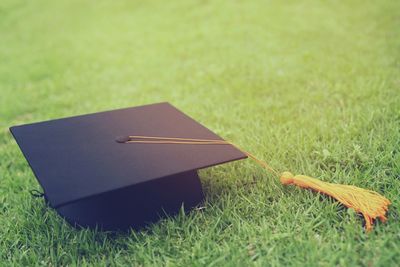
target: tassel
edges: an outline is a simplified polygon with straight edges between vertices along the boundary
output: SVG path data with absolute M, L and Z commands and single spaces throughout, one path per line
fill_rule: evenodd
M 335 184 L 321 181 L 317 179 L 302 175 L 298 175 L 294 176 L 291 172 L 283 172 L 280 178 L 281 183 L 284 185 L 294 184 L 302 188 L 310 189 L 327 195 L 335 199 L 347 207 L 353 209 L 357 212 L 362 214 L 365 220 L 366 232 L 372 230 L 372 226 L 375 219 L 378 218 L 384 223 L 387 219 L 385 215 L 391 202 L 386 198 L 376 192 L 349 185 Z
M 303 188 L 310 189 L 327 195 L 337 200 L 347 207 L 353 209 L 357 212 L 362 214 L 365 220 L 366 231 L 371 231 L 375 218 L 379 218 L 384 223 L 387 219 L 385 215 L 391 202 L 386 198 L 376 192 L 349 185 L 335 184 L 321 181 L 317 179 L 302 175 L 294 175 L 289 172 L 283 172 L 281 175 L 266 163 L 250 153 L 240 148 L 233 143 L 225 140 L 201 139 L 170 137 L 142 136 L 135 135 L 129 135 L 116 138 L 116 142 L 121 143 L 163 144 L 200 145 L 231 145 L 240 150 L 258 164 L 271 173 L 279 177 L 282 184 L 287 185 L 293 184 Z

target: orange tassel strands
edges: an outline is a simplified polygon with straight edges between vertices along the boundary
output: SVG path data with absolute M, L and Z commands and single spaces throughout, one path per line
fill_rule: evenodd
M 365 226 L 367 231 L 372 230 L 372 226 L 375 219 L 378 218 L 384 223 L 387 219 L 385 215 L 391 202 L 386 198 L 376 192 L 350 185 L 335 184 L 321 181 L 317 179 L 302 175 L 298 175 L 294 176 L 291 172 L 285 172 L 281 174 L 280 180 L 283 185 L 288 185 L 293 184 L 303 188 L 310 189 L 330 196 L 349 208 L 353 208 L 357 212 L 362 214 L 365 220 Z
M 391 202 L 386 198 L 376 192 L 349 185 L 335 184 L 321 181 L 317 179 L 302 175 L 294 175 L 289 172 L 283 172 L 280 176 L 277 171 L 272 168 L 265 162 L 259 159 L 250 153 L 243 150 L 231 142 L 223 140 L 201 139 L 180 138 L 170 137 L 136 136 L 126 136 L 118 139 L 117 142 L 122 143 L 162 144 L 195 145 L 233 145 L 269 172 L 280 178 L 280 182 L 284 185 L 295 185 L 302 188 L 309 189 L 330 196 L 338 201 L 348 208 L 352 208 L 357 212 L 362 214 L 365 220 L 365 225 L 366 231 L 370 231 L 373 226 L 374 220 L 378 218 L 383 222 L 387 221 L 386 213 Z

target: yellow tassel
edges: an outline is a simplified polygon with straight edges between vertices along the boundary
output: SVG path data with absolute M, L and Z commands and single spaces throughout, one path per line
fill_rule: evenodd
M 376 192 L 349 185 L 335 184 L 321 181 L 317 179 L 302 175 L 298 175 L 294 176 L 291 172 L 283 172 L 280 178 L 281 183 L 284 185 L 294 184 L 302 188 L 310 189 L 330 196 L 340 202 L 347 207 L 353 209 L 364 216 L 366 224 L 365 225 L 367 231 L 371 231 L 374 220 L 378 217 L 383 223 L 387 219 L 385 215 L 391 202 L 386 198 Z
M 373 191 L 368 190 L 349 185 L 334 184 L 321 181 L 307 176 L 299 175 L 294 176 L 291 172 L 284 172 L 279 176 L 279 173 L 271 167 L 265 162 L 259 159 L 250 153 L 240 148 L 231 142 L 223 140 L 203 139 L 182 138 L 174 137 L 166 137 L 144 136 L 131 135 L 119 138 L 116 141 L 120 143 L 135 143 L 158 144 L 207 145 L 233 145 L 255 161 L 258 164 L 274 175 L 280 178 L 281 183 L 284 185 L 288 185 L 293 184 L 303 188 L 311 189 L 318 192 L 331 196 L 347 207 L 353 209 L 357 212 L 363 214 L 366 222 L 366 230 L 371 231 L 373 223 L 376 218 L 380 218 L 382 222 L 387 221 L 385 215 L 391 202 L 383 196 Z

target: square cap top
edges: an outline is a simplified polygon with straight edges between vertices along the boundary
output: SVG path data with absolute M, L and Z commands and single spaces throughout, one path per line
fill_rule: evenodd
M 152 144 L 121 144 L 115 141 L 118 136 L 137 135 L 224 140 L 168 103 L 160 103 L 151 105 L 115 110 L 24 125 L 11 127 L 11 131 L 44 191 L 51 206 L 58 207 L 85 198 L 141 183 L 211 166 L 235 160 L 246 158 L 244 154 L 232 145 L 206 145 Z

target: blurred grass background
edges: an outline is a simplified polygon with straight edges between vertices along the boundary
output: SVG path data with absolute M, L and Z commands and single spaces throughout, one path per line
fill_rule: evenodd
M 400 192 L 400 81 L 399 77 L 400 39 L 400 1 L 179 1 L 37 1 L 1 0 L 0 5 L 0 266 L 35 265 L 94 265 L 237 266 L 296 265 L 319 266 L 396 266 L 400 260 L 399 196 Z M 13 125 L 131 106 L 160 102 L 168 101 L 219 134 L 241 145 L 278 169 L 311 175 L 327 181 L 352 184 L 378 191 L 393 201 L 387 224 L 378 223 L 372 233 L 364 234 L 361 218 L 329 199 L 308 191 L 282 187 L 276 179 L 247 160 L 205 170 L 200 173 L 207 199 L 204 210 L 163 220 L 143 231 L 117 234 L 75 229 L 65 223 L 39 199 L 33 199 L 27 191 L 40 188 L 8 130 Z

